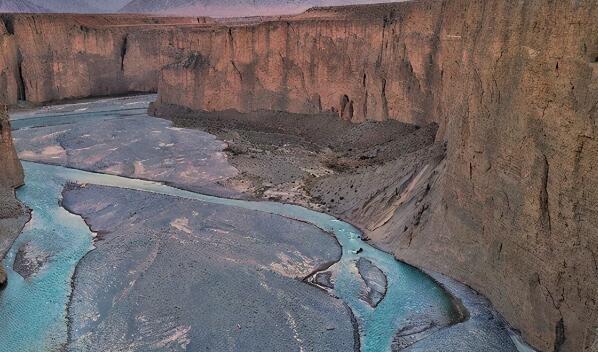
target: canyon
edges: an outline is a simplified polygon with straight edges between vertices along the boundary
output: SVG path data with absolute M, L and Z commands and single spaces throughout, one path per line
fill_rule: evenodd
M 173 18 L 133 15 L 0 15 L 0 100 L 11 105 L 41 104 L 71 99 L 142 92 L 159 93 L 150 111 L 161 117 L 185 115 L 187 120 L 225 111 L 247 114 L 264 111 L 334 117 L 354 123 L 395 120 L 435 131 L 428 156 L 409 166 L 398 180 L 386 181 L 398 174 L 393 164 L 373 165 L 333 178 L 318 178 L 308 191 L 314 198 L 336 193 L 333 205 L 328 198 L 325 210 L 361 227 L 372 244 L 417 267 L 442 273 L 467 284 L 489 298 L 497 310 L 540 351 L 594 351 L 598 345 L 598 145 L 597 140 L 598 108 L 598 3 L 594 0 L 566 1 L 509 1 L 424 0 L 392 4 L 313 9 L 299 15 L 256 19 Z M 8 195 L 23 179 L 3 121 L 2 158 Z M 348 184 L 360 189 L 346 190 Z
M 228 182 L 242 175 L 244 168 L 231 168 L 239 161 L 233 156 L 224 157 L 224 148 L 239 148 L 205 132 L 175 126 L 171 122 L 145 114 L 153 95 L 79 101 L 12 113 L 13 134 L 19 157 L 25 162 L 26 185 L 17 190 L 17 197 L 32 210 L 32 218 L 3 261 L 10 281 L 0 300 L 0 341 L 7 350 L 153 349 L 166 350 L 192 350 L 208 348 L 243 350 L 248 346 L 267 346 L 273 350 L 310 348 L 321 351 L 357 349 L 364 351 L 422 351 L 441 348 L 492 352 L 523 351 L 520 338 L 482 296 L 463 285 L 437 273 L 432 277 L 363 242 L 361 230 L 332 216 L 276 201 L 246 201 L 247 193 L 223 193 Z M 345 145 L 385 144 L 383 138 L 398 135 L 417 140 L 433 131 L 391 121 L 384 123 L 352 124 L 332 116 L 303 116 L 310 120 L 297 122 L 315 130 L 325 122 L 343 134 L 363 135 Z M 256 132 L 266 144 L 291 136 L 268 132 L 277 124 L 266 127 L 260 112 Z M 293 150 L 309 156 L 310 147 L 300 143 Z M 285 169 L 274 167 L 261 176 L 274 177 Z M 272 321 L 276 322 L 277 329 L 257 328 Z M 277 122 L 285 124 L 296 118 L 290 114 Z M 54 302 L 45 310 L 35 308 L 48 301 Z M 218 123 L 232 118 L 226 113 Z M 123 334 L 131 338 L 113 338 Z

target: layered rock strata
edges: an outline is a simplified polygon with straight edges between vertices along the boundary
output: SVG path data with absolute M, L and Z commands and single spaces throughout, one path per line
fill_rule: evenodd
M 596 345 L 598 268 L 598 195 L 596 126 L 598 119 L 598 3 L 594 0 L 566 1 L 510 1 L 424 0 L 391 5 L 318 9 L 299 16 L 261 21 L 205 24 L 201 23 L 171 26 L 138 16 L 136 26 L 125 26 L 123 17 L 84 17 L 4 16 L 0 27 L 2 51 L 0 82 L 12 104 L 20 98 L 37 102 L 87 96 L 159 90 L 158 105 L 173 104 L 197 110 L 249 112 L 262 109 L 301 113 L 332 111 L 350 121 L 395 119 L 422 125 L 435 121 L 440 127 L 437 140 L 447 142 L 447 157 L 415 170 L 412 178 L 404 182 L 405 197 L 394 198 L 398 187 L 387 187 L 367 204 L 355 204 L 347 216 L 368 230 L 376 243 L 409 263 L 448 274 L 487 295 L 497 308 L 537 349 L 569 351 L 589 350 Z
M 168 39 L 167 33 L 176 33 L 184 26 L 202 26 L 209 20 L 205 18 L 172 18 L 129 15 L 58 15 L 36 14 L 3 14 L 0 18 L 0 97 L 12 106 L 20 100 L 37 103 L 94 96 L 119 95 L 134 92 L 155 92 L 158 85 L 159 69 L 165 64 L 175 61 L 180 54 Z
M 598 269 L 596 258 L 598 247 L 596 155 L 598 151 L 596 136 L 598 89 L 598 51 L 597 28 L 598 4 L 594 1 L 562 2 L 556 1 L 423 1 L 387 6 L 317 10 L 293 19 L 188 32 L 191 54 L 178 63 L 167 65 L 161 75 L 158 104 L 174 104 L 198 110 L 235 110 L 246 112 L 263 109 L 305 113 L 334 110 L 342 118 L 354 121 L 392 119 L 421 124 L 436 122 L 441 126 L 437 139 L 447 141 L 447 158 L 416 171 L 400 191 L 407 192 L 402 200 L 390 191 L 349 212 L 348 217 L 371 231 L 372 239 L 401 259 L 418 266 L 440 271 L 467 283 L 489 297 L 503 315 L 539 350 L 571 351 L 590 350 L 596 341 Z M 370 208 L 382 208 L 385 219 Z

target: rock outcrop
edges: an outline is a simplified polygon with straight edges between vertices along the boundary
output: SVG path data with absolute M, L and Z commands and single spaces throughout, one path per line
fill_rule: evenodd
M 9 189 L 13 189 L 24 184 L 24 176 L 22 167 L 18 158 L 14 147 L 8 114 L 6 106 L 0 106 L 0 188 Z
M 233 109 L 243 112 L 262 110 L 279 110 L 297 113 L 312 113 L 324 111 L 336 111 L 344 119 L 358 121 L 398 118 L 402 121 L 423 124 L 434 121 L 432 98 L 432 74 L 431 63 L 435 40 L 435 25 L 442 7 L 431 2 L 425 6 L 413 2 L 404 6 L 392 5 L 378 5 L 365 8 L 353 7 L 313 10 L 299 16 L 254 25 L 213 27 L 210 31 L 188 30 L 187 37 L 189 54 L 186 58 L 163 68 L 160 83 L 158 104 L 164 102 L 201 110 L 220 110 Z M 403 26 L 401 18 L 410 18 L 418 24 Z
M 25 212 L 21 204 L 15 198 L 13 189 L 24 184 L 24 176 L 22 167 L 18 158 L 13 144 L 6 106 L 0 105 L 0 260 L 3 260 L 5 254 L 27 220 Z M 7 283 L 7 277 L 3 267 L 0 264 L 0 289 L 4 288 Z
M 7 276 L 5 271 L 3 267 L 0 266 L 0 290 L 4 289 L 6 287 L 7 283 Z
M 525 336 L 534 346 L 544 351 L 589 351 L 597 339 L 598 313 L 598 221 L 598 148 L 596 127 L 598 123 L 598 24 L 593 20 L 598 14 L 598 1 L 528 1 L 524 2 L 506 1 L 462 2 L 450 1 L 445 3 L 444 14 L 462 18 L 466 21 L 448 20 L 443 22 L 438 49 L 433 60 L 438 68 L 433 96 L 434 114 L 447 124 L 448 153 L 445 172 L 436 185 L 442 194 L 436 203 L 431 203 L 429 224 L 410 236 L 403 236 L 394 251 L 398 257 L 417 265 L 444 272 L 480 290 Z M 459 37 L 459 41 L 450 41 L 441 39 Z
M 157 107 L 168 104 L 209 111 L 233 109 L 244 113 L 261 109 L 303 113 L 334 111 L 342 118 L 353 121 L 394 119 L 422 125 L 433 122 L 439 124 L 438 142 L 447 141 L 447 157 L 418 172 L 402 191 L 414 202 L 396 203 L 373 199 L 386 218 L 356 208 L 353 216 L 379 246 L 394 252 L 397 257 L 414 265 L 442 272 L 468 284 L 490 298 L 496 307 L 534 346 L 544 351 L 584 351 L 596 345 L 598 326 L 598 168 L 598 36 L 598 2 L 594 0 L 563 1 L 549 0 L 512 1 L 423 0 L 390 5 L 315 9 L 298 16 L 259 21 L 211 22 L 205 19 L 160 19 L 137 16 L 3 16 L 0 25 L 0 87 L 11 104 L 22 98 L 35 103 L 95 95 L 119 94 L 134 91 L 159 91 Z M 412 212 L 401 212 L 409 205 Z

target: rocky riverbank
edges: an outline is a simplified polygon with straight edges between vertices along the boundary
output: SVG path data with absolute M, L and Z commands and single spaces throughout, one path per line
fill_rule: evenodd
M 307 206 L 317 210 L 324 210 L 352 221 L 357 219 L 351 215 L 355 205 L 367 203 L 380 189 L 399 184 L 400 180 L 431 163 L 436 163 L 444 157 L 444 144 L 434 142 L 438 126 L 433 124 L 423 127 L 392 121 L 355 124 L 339 119 L 333 114 L 321 114 L 317 115 L 262 111 L 248 114 L 231 111 L 218 113 L 195 112 L 174 106 L 152 105 L 149 113 L 171 120 L 177 127 L 201 129 L 217 136 L 228 144 L 226 151 L 230 162 L 239 171 L 238 175 L 220 182 L 224 186 L 234 189 L 250 197 L 279 201 Z M 368 182 L 366 176 L 376 173 L 379 177 Z
M 297 114 L 264 111 L 247 114 L 230 111 L 218 113 L 195 112 L 180 107 L 152 105 L 149 113 L 171 120 L 176 127 L 201 129 L 217 136 L 228 144 L 226 151 L 228 160 L 239 171 L 236 176 L 220 182 L 222 186 L 234 189 L 249 198 L 284 202 L 301 205 L 337 216 L 361 227 L 368 241 L 373 245 L 391 252 L 398 238 L 384 226 L 399 228 L 402 235 L 408 236 L 424 227 L 429 218 L 429 207 L 436 196 L 438 179 L 445 162 L 446 148 L 444 143 L 435 141 L 438 126 L 433 124 L 423 127 L 391 121 L 352 124 L 330 114 Z M 423 351 L 460 346 L 460 351 L 517 351 L 513 338 L 519 338 L 485 298 L 470 288 L 440 275 L 435 276 L 455 299 L 455 305 L 463 308 L 464 322 L 442 329 L 433 320 L 416 318 L 397 332 L 391 350 Z M 369 266 L 367 261 L 358 261 L 355 269 L 363 280 L 360 296 L 374 308 L 384 298 L 386 281 L 384 274 Z M 335 274 L 330 271 L 323 271 L 314 276 L 313 283 L 326 290 L 334 288 Z M 402 216 L 398 219 L 393 217 L 398 210 Z M 371 228 L 371 223 L 380 224 Z

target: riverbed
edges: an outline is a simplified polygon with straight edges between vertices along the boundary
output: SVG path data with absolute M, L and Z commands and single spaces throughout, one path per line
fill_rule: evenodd
M 367 244 L 357 228 L 326 214 L 289 204 L 243 200 L 235 191 L 222 189 L 219 181 L 237 175 L 221 152 L 226 146 L 208 133 L 174 128 L 166 121 L 146 116 L 142 109 L 151 97 L 85 103 L 18 115 L 15 134 L 21 158 L 34 161 L 24 162 L 27 185 L 18 190 L 18 198 L 32 210 L 32 219 L 4 259 L 11 285 L 0 296 L 0 350 L 10 351 L 131 349 L 136 350 L 246 350 L 267 346 L 266 350 L 340 350 L 385 351 L 406 348 L 438 332 L 450 333 L 450 327 L 464 319 L 463 307 L 430 276 Z M 502 351 L 512 350 L 508 334 L 477 324 L 488 346 L 503 346 Z M 25 247 L 29 252 L 27 275 L 14 271 L 16 258 Z

